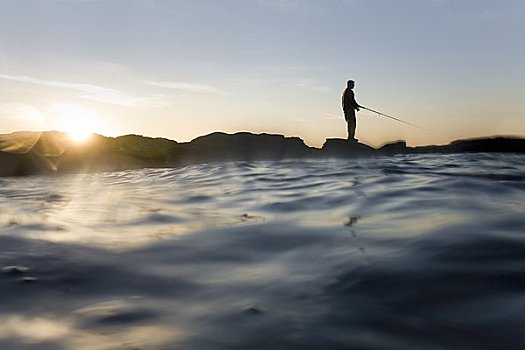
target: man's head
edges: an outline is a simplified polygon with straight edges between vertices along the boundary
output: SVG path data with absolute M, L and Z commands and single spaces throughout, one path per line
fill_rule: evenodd
M 347 87 L 351 89 L 354 88 L 355 84 L 356 83 L 352 80 L 348 80 L 347 83 Z

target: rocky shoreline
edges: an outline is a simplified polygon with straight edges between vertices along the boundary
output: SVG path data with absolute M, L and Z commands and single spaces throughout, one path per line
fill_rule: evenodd
M 218 132 L 196 138 L 190 142 L 182 143 L 162 138 L 153 138 L 137 135 L 127 135 L 114 138 L 94 134 L 91 140 L 84 144 L 74 144 L 65 133 L 54 131 L 47 132 L 22 132 L 0 135 L 0 176 L 19 176 L 43 174 L 79 173 L 109 171 L 117 171 L 156 167 L 178 167 L 195 164 L 214 162 L 271 160 L 312 158 L 316 159 L 333 158 L 347 158 L 429 153 L 444 154 L 478 152 L 525 153 L 525 139 L 512 137 L 494 137 L 454 141 L 447 145 L 433 146 L 407 147 L 405 140 L 389 143 L 379 148 L 374 148 L 362 143 L 349 142 L 343 139 L 327 139 L 322 148 L 308 147 L 301 138 L 270 134 L 255 134 L 244 132 L 229 134 Z

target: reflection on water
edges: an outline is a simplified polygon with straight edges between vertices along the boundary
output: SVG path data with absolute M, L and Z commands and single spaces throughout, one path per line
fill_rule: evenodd
M 10 315 L 0 318 L 0 339 L 5 339 L 14 338 L 24 343 L 37 343 L 51 341 L 56 341 L 62 339 L 69 334 L 71 330 L 71 326 L 67 321 L 63 320 L 59 321 L 42 317 L 22 317 L 24 316 L 14 315 Z
M 0 179 L 0 349 L 354 349 L 519 349 L 525 345 L 524 327 L 525 245 L 522 229 L 525 225 L 525 164 L 523 156 L 478 154 L 445 156 L 425 155 L 350 161 L 307 161 L 210 164 L 177 169 L 151 169 L 118 173 Z

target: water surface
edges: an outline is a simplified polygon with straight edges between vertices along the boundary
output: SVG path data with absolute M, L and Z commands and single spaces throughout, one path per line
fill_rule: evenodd
M 525 156 L 470 154 L 463 155 L 414 155 L 357 160 L 296 161 L 210 164 L 176 169 L 148 169 L 128 172 L 0 179 L 0 349 L 463 349 L 519 349 L 525 347 L 525 232 Z

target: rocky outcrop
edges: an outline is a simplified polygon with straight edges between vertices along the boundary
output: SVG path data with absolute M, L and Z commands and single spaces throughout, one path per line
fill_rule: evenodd
M 364 144 L 340 139 L 327 139 L 321 149 L 309 147 L 300 138 L 268 134 L 255 134 L 244 132 L 229 134 L 218 132 L 199 137 L 190 142 L 182 143 L 162 138 L 151 138 L 138 135 L 128 135 L 115 138 L 93 135 L 90 141 L 84 144 L 75 144 L 63 133 L 58 132 L 28 133 L 20 132 L 7 135 L 0 135 L 0 176 L 18 176 L 38 174 L 92 172 L 99 171 L 114 171 L 152 167 L 175 167 L 201 163 L 231 161 L 277 160 L 307 158 L 349 158 L 418 153 L 508 152 L 525 153 L 525 139 L 501 137 L 454 141 L 448 145 L 442 146 L 407 147 L 406 141 L 396 141 L 376 149 Z
M 402 140 L 398 141 L 397 141 L 390 143 L 384 145 L 378 149 L 378 152 L 385 155 L 391 155 L 407 153 L 408 149 L 409 150 L 406 144 L 406 141 Z
M 327 139 L 322 147 L 321 152 L 321 156 L 325 157 L 348 158 L 369 156 L 373 154 L 376 150 L 370 146 L 356 142 L 350 142 L 345 139 Z
M 0 151 L 0 177 L 13 176 L 22 176 L 40 174 L 47 174 L 54 173 L 56 169 L 53 163 L 47 157 L 43 157 L 33 153 L 22 154 L 5 152 Z
M 173 154 L 172 159 L 175 163 L 188 164 L 218 161 L 243 161 L 266 160 L 279 160 L 312 156 L 316 150 L 305 145 L 303 141 L 297 137 L 285 137 L 282 135 L 260 134 L 258 135 L 245 132 L 230 134 L 216 132 L 209 135 L 199 137 L 188 143 L 180 144 L 183 151 L 178 154 Z

